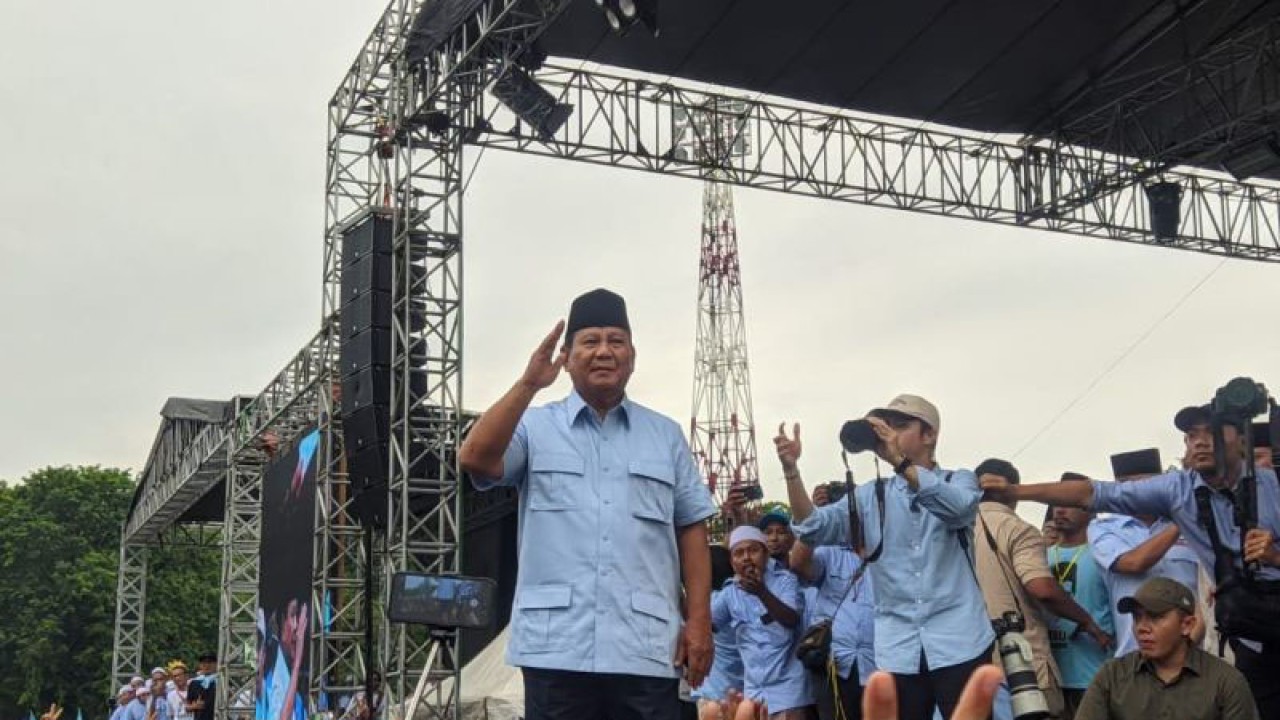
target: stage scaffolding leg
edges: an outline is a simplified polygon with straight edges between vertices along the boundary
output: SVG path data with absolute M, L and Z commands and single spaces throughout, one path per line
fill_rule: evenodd
M 117 603 L 115 621 L 110 695 L 114 696 L 117 688 L 128 683 L 133 675 L 143 671 L 142 660 L 147 583 L 147 560 L 148 550 L 145 545 L 126 543 L 121 544 L 118 574 Z
M 392 342 L 391 427 L 388 524 L 382 583 L 384 601 L 395 571 L 413 571 L 436 574 L 457 574 L 460 570 L 460 499 L 456 452 L 461 430 L 462 272 L 461 257 L 463 191 L 461 126 L 468 120 L 463 98 L 474 97 L 455 88 L 440 92 L 434 106 L 453 120 L 451 127 L 434 133 L 413 125 L 404 108 L 419 108 L 417 74 L 402 71 L 397 89 L 397 125 L 406 132 L 396 151 Z M 422 672 L 426 673 L 422 706 L 428 717 L 444 720 L 457 717 L 457 632 L 429 635 L 423 629 L 383 622 L 386 639 L 382 646 L 390 708 L 408 699 Z
M 337 701 L 363 688 L 368 660 L 365 653 L 366 604 L 375 601 L 365 593 L 364 577 L 368 570 L 361 525 L 351 491 L 343 452 L 341 423 L 336 418 L 337 405 L 331 392 L 322 394 L 320 424 L 322 461 L 318 464 L 313 595 L 313 655 L 311 663 L 311 697 L 319 710 L 335 710 Z M 336 363 L 329 362 L 325 366 L 332 368 Z
M 219 675 L 217 685 L 216 717 L 220 720 L 231 718 L 250 720 L 254 715 L 253 699 L 256 670 L 256 613 L 258 597 L 262 501 L 262 458 L 233 458 L 229 460 L 226 482 L 226 502 L 223 542 L 222 592 L 219 625 Z

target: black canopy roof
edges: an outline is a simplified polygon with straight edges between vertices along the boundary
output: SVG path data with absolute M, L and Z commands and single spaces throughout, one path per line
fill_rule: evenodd
M 611 34 L 593 0 L 576 0 L 540 38 L 541 49 L 551 55 L 694 80 L 846 109 L 926 121 L 983 132 L 1056 136 L 1073 144 L 1220 170 L 1224 154 L 1274 138 L 1280 82 L 1276 56 L 1280 49 L 1280 2 L 1265 0 L 724 0 L 661 0 L 659 37 L 637 28 L 624 37 Z M 1280 156 L 1276 166 L 1261 174 L 1280 178 Z

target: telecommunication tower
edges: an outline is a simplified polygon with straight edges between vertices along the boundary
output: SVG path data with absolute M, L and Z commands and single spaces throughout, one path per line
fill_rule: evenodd
M 704 185 L 700 251 L 696 354 L 694 366 L 693 409 L 690 435 L 692 452 L 718 505 L 722 502 L 733 485 L 759 483 L 746 338 L 738 242 L 731 185 L 723 182 L 725 170 L 712 170 Z M 750 141 L 746 124 L 746 103 L 740 100 L 720 100 L 693 112 L 678 112 L 675 116 L 675 131 L 681 139 L 680 148 L 681 159 L 704 163 L 714 168 L 731 167 L 734 160 L 747 156 Z

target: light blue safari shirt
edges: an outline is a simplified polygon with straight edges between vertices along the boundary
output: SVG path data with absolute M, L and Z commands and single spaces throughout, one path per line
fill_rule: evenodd
M 506 451 L 502 478 L 472 478 L 478 490 L 501 485 L 519 487 L 518 577 L 506 661 L 513 666 L 671 678 L 680 677 L 673 662 L 681 626 L 681 579 L 676 530 L 713 516 L 715 508 L 679 426 L 670 419 L 627 399 L 601 419 L 575 391 L 563 400 L 526 410 Z

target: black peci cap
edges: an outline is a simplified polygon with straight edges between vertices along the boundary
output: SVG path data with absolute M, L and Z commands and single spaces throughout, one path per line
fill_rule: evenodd
M 615 327 L 630 331 L 625 300 L 619 295 L 603 288 L 584 293 L 572 302 L 566 329 L 566 339 L 571 339 L 578 329 L 594 327 Z

